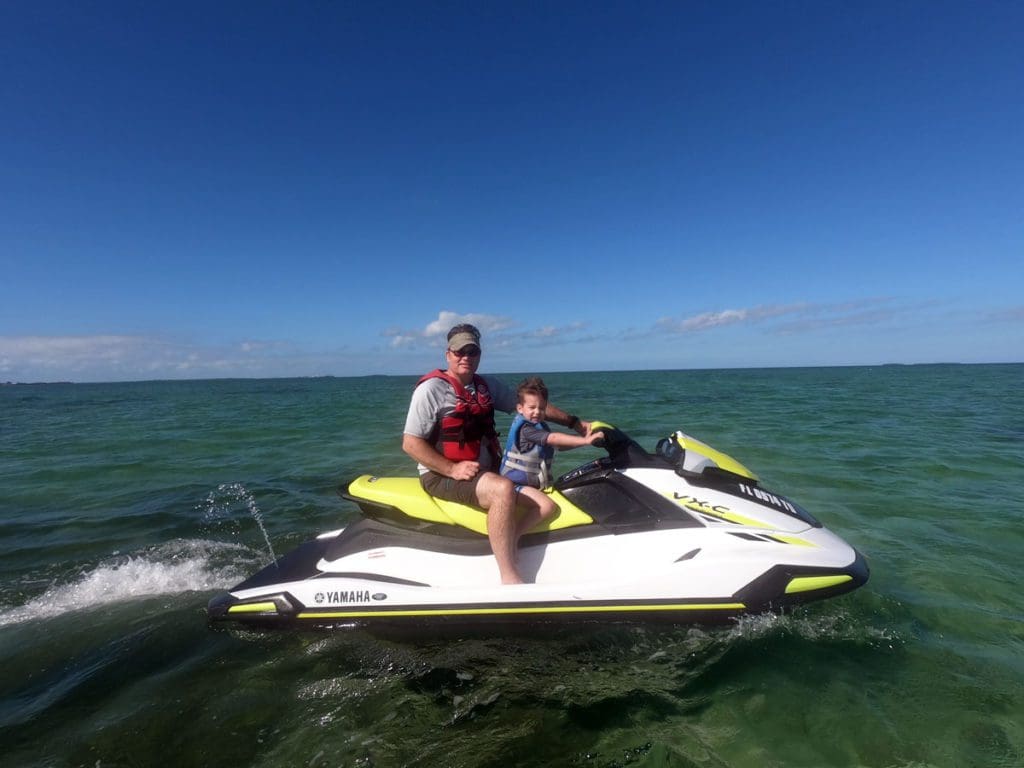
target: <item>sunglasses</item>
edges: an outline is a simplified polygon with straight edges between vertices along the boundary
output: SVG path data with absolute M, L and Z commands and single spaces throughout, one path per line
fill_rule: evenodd
M 480 356 L 481 352 L 480 348 L 476 347 L 468 347 L 461 350 L 453 350 L 449 349 L 450 352 L 458 358 L 469 357 L 473 358 Z

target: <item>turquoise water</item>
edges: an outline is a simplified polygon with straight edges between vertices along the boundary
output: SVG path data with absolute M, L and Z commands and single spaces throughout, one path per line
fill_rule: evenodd
M 350 521 L 356 510 L 334 494 L 338 483 L 360 473 L 414 474 L 398 443 L 413 377 L 0 386 L 0 766 L 401 766 L 1019 766 L 1024 764 L 1024 606 L 1019 575 L 1024 549 L 1024 365 L 1005 365 L 547 374 L 555 402 L 585 416 L 614 422 L 646 446 L 680 428 L 731 454 L 821 519 L 868 556 L 873 576 L 863 589 L 784 617 L 760 617 L 723 628 L 595 627 L 587 631 L 397 638 L 360 630 L 336 633 L 217 631 L 205 623 L 206 600 L 307 538 Z M 600 454 L 593 448 L 559 455 L 560 472 Z

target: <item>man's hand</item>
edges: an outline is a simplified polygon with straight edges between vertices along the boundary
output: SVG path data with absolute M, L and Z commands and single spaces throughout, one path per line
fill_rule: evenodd
M 473 461 L 461 461 L 454 463 L 449 474 L 452 479 L 459 480 L 471 480 L 480 472 L 480 466 L 479 462 Z

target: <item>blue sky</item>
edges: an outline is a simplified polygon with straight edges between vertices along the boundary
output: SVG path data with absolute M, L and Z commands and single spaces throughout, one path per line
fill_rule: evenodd
M 455 320 L 474 320 L 484 332 L 484 371 L 520 371 L 1022 361 L 1024 350 L 1024 4 L 1010 2 L 552 3 L 193 3 L 43 2 L 0 5 L 0 380 L 92 381 L 237 376 L 412 374 L 442 363 L 443 333 Z

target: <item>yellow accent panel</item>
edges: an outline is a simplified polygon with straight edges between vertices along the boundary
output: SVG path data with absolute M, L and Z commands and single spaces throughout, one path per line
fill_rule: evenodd
M 736 460 L 724 453 L 719 451 L 692 437 L 678 433 L 677 441 L 681 447 L 688 450 L 690 449 L 713 460 L 720 468 L 736 474 L 741 475 L 756 481 L 760 478 Z
M 454 502 L 441 499 L 432 499 L 445 515 L 449 523 L 467 528 L 483 535 L 487 535 L 486 523 L 487 517 L 485 511 Z
M 559 492 L 549 488 L 546 492 L 558 506 L 558 511 L 552 519 L 541 522 L 529 532 L 537 532 L 554 530 L 593 523 L 593 519 L 585 512 L 573 504 Z M 487 515 L 481 510 L 445 500 L 437 499 L 435 501 L 439 508 L 444 511 L 453 523 L 485 535 L 487 534 Z
M 804 539 L 796 537 L 782 535 L 773 533 L 774 534 L 769 534 L 770 538 L 775 539 L 787 544 L 806 547 L 815 547 L 818 546 Z
M 454 524 L 451 518 L 440 509 L 434 499 L 423 490 L 418 478 L 405 478 L 375 477 L 368 475 L 363 475 L 350 483 L 348 490 L 351 495 L 371 501 L 398 508 L 412 517 L 433 522 Z
M 697 502 L 689 497 L 678 498 L 674 492 L 662 492 L 668 498 L 680 506 L 690 510 L 742 525 L 757 528 L 769 528 L 770 526 L 759 520 L 740 515 L 721 505 L 711 506 Z
M 254 603 L 242 604 L 232 606 L 228 609 L 228 613 L 256 613 L 277 612 L 277 607 L 275 603 L 271 602 Z
M 798 577 L 791 579 L 785 590 L 786 594 L 789 594 L 823 589 L 845 583 L 852 580 L 852 576 L 843 574 L 845 575 L 838 575 L 811 577 Z
M 482 510 L 450 501 L 433 498 L 424 491 L 417 478 L 407 478 L 373 477 L 365 474 L 350 483 L 348 490 L 352 496 L 398 508 L 411 517 L 437 523 L 462 526 L 486 536 L 487 530 L 487 516 Z M 590 524 L 594 521 L 588 514 L 573 504 L 559 492 L 549 489 L 548 492 L 560 510 L 552 519 L 532 528 L 531 532 L 545 531 Z
M 463 616 L 478 615 L 507 615 L 633 612 L 715 610 L 743 610 L 746 606 L 742 603 L 720 603 L 716 604 L 637 605 L 619 606 L 599 606 L 505 607 L 462 609 L 428 609 L 393 611 L 354 611 L 308 612 L 298 614 L 298 619 L 330 619 L 388 617 Z
M 548 489 L 544 492 L 549 494 L 559 509 L 551 519 L 544 521 L 532 528 L 530 532 L 540 532 L 590 524 L 594 522 L 591 516 L 568 500 L 562 493 L 553 489 Z

